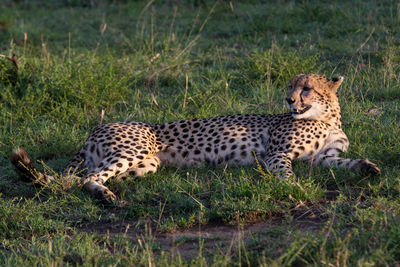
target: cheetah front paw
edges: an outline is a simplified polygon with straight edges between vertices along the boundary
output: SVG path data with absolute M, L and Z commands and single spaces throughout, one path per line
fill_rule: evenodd
M 381 172 L 377 165 L 371 162 L 367 159 L 366 159 L 362 161 L 360 165 L 360 172 L 365 174 L 374 175 L 380 175 L 381 173 Z

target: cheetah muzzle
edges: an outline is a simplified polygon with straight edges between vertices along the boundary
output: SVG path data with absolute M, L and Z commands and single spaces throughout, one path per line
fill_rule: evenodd
M 311 105 L 307 105 L 304 109 L 300 110 L 296 109 L 292 110 L 292 112 L 290 113 L 295 114 L 303 114 L 309 110 L 310 110 L 311 106 L 312 107 Z
M 64 170 L 62 176 L 81 180 L 82 186 L 95 197 L 106 202 L 112 202 L 116 197 L 104 184 L 109 178 L 123 177 L 132 173 L 138 176 L 156 172 L 161 165 L 184 166 L 201 166 L 206 163 L 213 167 L 218 164 L 249 165 L 260 162 L 274 174 L 283 179 L 294 175 L 292 168 L 292 161 L 297 159 L 306 160 L 313 164 L 320 164 L 331 167 L 340 167 L 364 174 L 380 175 L 380 170 L 375 164 L 366 159 L 352 159 L 340 157 L 340 153 L 346 151 L 349 145 L 348 139 L 342 128 L 342 123 L 337 91 L 344 77 L 330 79 L 316 74 L 300 74 L 290 80 L 286 101 L 291 113 L 272 115 L 260 115 L 256 114 L 224 116 L 215 118 L 191 119 L 157 124 L 129 121 L 104 124 L 97 127 L 91 132 L 84 145 Z M 36 170 L 24 149 L 14 149 L 10 160 L 23 179 L 33 181 L 38 179 L 44 183 L 51 183 L 55 178 Z M 73 173 L 86 173 L 81 177 L 77 177 Z

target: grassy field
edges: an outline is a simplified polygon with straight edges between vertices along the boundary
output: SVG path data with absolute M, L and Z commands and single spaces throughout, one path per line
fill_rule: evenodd
M 400 4 L 392 0 L 322 1 L 196 1 L 124 1 L 90 0 L 16 1 L 4 0 L 0 6 L 0 54 L 11 57 L 15 53 L 18 67 L 3 56 L 0 61 L 0 265 L 31 266 L 37 265 L 134 266 L 198 265 L 205 266 L 238 265 L 276 265 L 379 266 L 400 264 L 400 29 Z M 156 123 L 187 118 L 198 118 L 241 113 L 285 113 L 284 98 L 289 79 L 296 74 L 312 72 L 329 76 L 344 75 L 345 80 L 339 91 L 343 117 L 343 127 L 351 143 L 347 156 L 353 158 L 368 158 L 381 167 L 381 177 L 364 177 L 348 171 L 318 167 L 312 168 L 306 163 L 296 162 L 293 168 L 298 177 L 280 182 L 257 167 L 229 167 L 190 169 L 161 168 L 159 172 L 141 179 L 133 178 L 122 183 L 110 182 L 110 187 L 120 198 L 115 205 L 104 206 L 70 183 L 61 181 L 44 188 L 36 188 L 19 181 L 8 160 L 12 149 L 19 146 L 27 150 L 40 168 L 50 173 L 59 173 L 84 142 L 90 130 L 101 123 L 123 120 L 134 120 Z

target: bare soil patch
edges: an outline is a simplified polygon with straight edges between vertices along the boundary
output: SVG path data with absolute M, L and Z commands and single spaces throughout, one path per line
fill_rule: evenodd
M 185 229 L 179 229 L 169 232 L 161 232 L 146 219 L 134 220 L 111 219 L 97 222 L 78 228 L 80 231 L 97 234 L 103 236 L 122 236 L 134 242 L 150 242 L 157 247 L 156 253 L 160 253 L 164 251 L 174 254 L 179 253 L 184 259 L 191 260 L 197 256 L 201 246 L 203 255 L 212 255 L 216 250 L 228 255 L 237 251 L 237 247 L 255 239 L 261 244 L 265 242 L 274 242 L 274 239 L 285 237 L 287 233 L 295 231 L 301 234 L 311 233 L 309 234 L 318 233 L 329 219 L 328 215 L 324 214 L 321 205 L 308 206 L 302 203 L 300 203 L 285 214 L 271 218 L 265 221 L 255 222 L 243 225 L 231 225 L 220 222 L 214 222 Z M 336 199 L 337 193 L 327 194 L 324 201 L 328 202 Z M 115 213 L 111 212 L 109 218 L 115 218 Z M 261 250 L 263 246 L 259 246 Z

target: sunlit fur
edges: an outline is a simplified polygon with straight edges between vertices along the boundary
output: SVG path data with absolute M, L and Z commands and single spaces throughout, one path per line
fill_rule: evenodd
M 345 152 L 349 145 L 348 138 L 341 128 L 341 116 L 337 93 L 337 89 L 343 81 L 342 77 L 330 79 L 314 74 L 294 76 L 290 83 L 286 102 L 292 113 L 280 114 L 243 114 L 210 118 L 191 119 L 155 124 L 132 121 L 109 123 L 96 127 L 89 136 L 84 145 L 63 172 L 63 177 L 70 177 L 77 173 L 84 176 L 79 177 L 84 188 L 97 198 L 107 201 L 113 200 L 116 196 L 103 184 L 111 178 L 118 179 L 135 175 L 140 176 L 155 172 L 161 165 L 178 166 L 201 166 L 205 164 L 210 167 L 220 164 L 245 165 L 261 163 L 272 173 L 283 179 L 293 176 L 292 161 L 297 159 L 306 160 L 313 164 L 347 168 L 354 171 L 369 174 L 379 174 L 380 170 L 375 164 L 366 159 L 352 159 L 340 157 L 340 153 Z M 41 184 L 51 183 L 54 178 L 36 170 L 24 149 L 15 149 L 11 157 L 11 161 L 23 179 Z
M 296 76 L 290 81 L 288 94 L 287 98 L 294 100 L 294 102 L 290 104 L 286 101 L 286 106 L 291 110 L 293 118 L 298 119 L 315 120 L 327 122 L 336 122 L 341 119 L 340 116 L 340 109 L 337 94 L 337 90 L 343 81 L 343 77 L 332 79 L 327 79 L 326 77 L 313 74 L 309 75 L 300 74 Z M 307 108 L 310 108 L 302 114 L 301 112 Z

